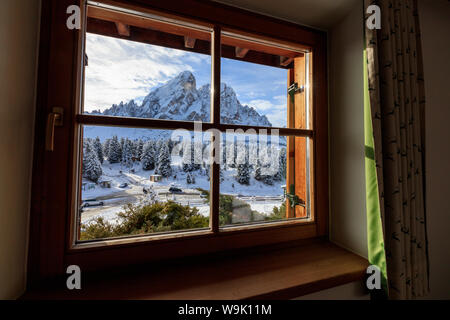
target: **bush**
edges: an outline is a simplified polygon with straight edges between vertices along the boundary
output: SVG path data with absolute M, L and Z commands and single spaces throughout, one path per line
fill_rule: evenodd
M 89 225 L 83 224 L 82 225 L 81 240 L 87 240 L 103 238 L 109 238 L 114 236 L 114 226 L 112 225 L 107 221 L 100 217 L 95 220 L 95 223 L 87 224 Z
M 118 214 L 120 222 L 116 225 L 109 223 L 102 218 L 98 218 L 90 223 L 81 225 L 81 240 L 87 240 L 116 237 L 166 231 L 209 227 L 209 219 L 199 214 L 197 209 L 187 206 L 183 206 L 171 201 L 163 203 L 157 203 L 149 205 L 137 205 L 129 204 L 124 207 L 124 211 Z
M 112 224 L 100 217 L 89 223 L 81 225 L 81 240 L 88 240 L 117 237 L 131 235 L 145 234 L 159 232 L 200 228 L 205 228 L 209 226 L 209 218 L 199 214 L 198 209 L 180 205 L 172 201 L 162 203 L 157 203 L 149 205 L 137 205 L 129 204 L 124 207 L 124 211 L 118 214 L 119 220 L 119 224 Z M 238 201 L 233 196 L 227 195 L 220 195 L 219 214 L 219 221 L 220 225 L 228 225 L 233 223 L 233 211 L 239 209 L 249 209 L 250 205 L 244 202 L 239 205 Z M 286 206 L 284 202 L 280 207 L 274 207 L 272 214 L 268 216 L 264 216 L 256 211 L 252 210 L 246 222 L 259 221 L 263 220 L 269 221 L 286 219 Z M 209 201 L 209 192 L 202 189 L 198 189 L 206 197 L 205 201 Z
M 281 220 L 286 218 L 286 202 L 283 202 L 281 206 L 279 207 L 274 207 L 271 215 L 265 217 L 265 220 L 268 221 L 277 220 Z
M 219 224 L 222 225 L 227 225 L 232 223 L 233 209 L 233 201 L 234 197 L 229 195 L 220 195 L 219 208 Z

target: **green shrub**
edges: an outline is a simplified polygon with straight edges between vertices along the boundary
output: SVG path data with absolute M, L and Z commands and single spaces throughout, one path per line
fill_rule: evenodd
M 286 204 L 287 203 L 283 202 L 280 207 L 275 207 L 273 208 L 273 212 L 268 216 L 264 217 L 266 221 L 281 220 L 286 218 Z
M 233 206 L 233 201 L 234 197 L 229 195 L 224 195 L 220 194 L 219 199 L 219 223 L 220 225 L 231 224 L 232 222 Z M 198 188 L 196 189 L 201 192 L 201 194 L 205 196 L 205 203 L 209 203 L 210 201 L 210 192 L 204 189 Z
M 108 238 L 113 237 L 115 232 L 114 230 L 114 226 L 112 225 L 107 221 L 106 222 L 102 217 L 96 219 L 94 223 L 86 224 L 82 224 L 81 240 L 87 240 L 103 238 Z
M 203 217 L 196 208 L 192 208 L 180 205 L 172 201 L 162 203 L 157 203 L 150 205 L 137 205 L 129 204 L 124 207 L 124 211 L 118 214 L 119 219 L 119 223 L 115 225 L 108 222 L 101 217 L 87 224 L 82 224 L 81 229 L 81 240 L 89 240 L 103 238 L 107 238 L 167 231 L 209 227 L 209 217 Z
M 81 225 L 81 240 L 89 240 L 151 233 L 178 230 L 183 230 L 199 228 L 205 228 L 209 226 L 209 218 L 201 215 L 198 211 L 198 209 L 180 205 L 172 201 L 161 203 L 157 203 L 150 205 L 137 205 L 129 204 L 125 206 L 123 211 L 118 214 L 119 220 L 119 224 L 113 224 L 100 217 L 89 223 Z M 238 205 L 238 201 L 232 195 L 220 195 L 219 210 L 219 221 L 220 225 L 227 225 L 232 224 L 233 210 L 246 207 L 250 207 L 250 205 L 244 202 Z M 286 218 L 286 206 L 284 202 L 280 207 L 274 207 L 272 213 L 268 216 L 263 216 L 258 211 L 251 210 L 248 222 L 265 220 L 266 221 L 281 220 Z M 209 192 L 205 190 L 199 189 L 206 197 L 206 201 L 209 201 Z

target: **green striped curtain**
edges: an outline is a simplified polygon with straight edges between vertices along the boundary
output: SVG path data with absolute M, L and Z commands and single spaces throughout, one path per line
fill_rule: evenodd
M 424 111 L 425 106 L 419 26 L 416 0 L 365 0 L 365 9 L 370 5 L 378 5 L 381 9 L 381 30 L 370 30 L 365 26 L 365 120 L 367 221 L 369 261 L 379 267 L 383 274 L 383 282 L 390 299 L 411 299 L 425 296 L 429 291 L 428 278 L 428 261 L 425 207 L 424 173 L 423 169 L 424 157 Z M 369 17 L 367 13 L 364 22 Z

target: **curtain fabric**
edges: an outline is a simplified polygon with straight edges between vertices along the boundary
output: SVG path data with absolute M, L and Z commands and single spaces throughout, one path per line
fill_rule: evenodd
M 381 29 L 370 30 L 364 24 L 367 60 L 368 105 L 370 110 L 373 139 L 373 150 L 366 144 L 366 155 L 372 153 L 376 170 L 376 181 L 370 174 L 366 175 L 367 187 L 367 201 L 369 253 L 381 269 L 387 270 L 387 286 L 390 299 L 411 299 L 421 297 L 428 293 L 428 260 L 424 197 L 424 126 L 423 110 L 425 105 L 419 27 L 416 0 L 365 0 L 365 20 L 371 15 L 366 9 L 370 5 L 377 5 L 381 10 Z M 383 264 L 383 251 L 379 246 L 384 244 L 385 266 Z M 383 242 L 377 236 L 382 228 Z M 378 212 L 379 219 L 375 218 Z
M 374 151 L 374 144 L 371 112 L 368 86 L 367 65 L 367 54 L 365 49 L 364 54 L 364 124 L 365 146 L 365 166 L 366 188 L 367 231 L 368 249 L 368 259 L 370 264 L 378 266 L 381 272 L 381 282 L 382 288 L 387 294 L 387 276 L 386 263 L 382 222 L 380 212 L 380 206 L 377 175 Z M 387 295 L 382 294 L 383 298 Z

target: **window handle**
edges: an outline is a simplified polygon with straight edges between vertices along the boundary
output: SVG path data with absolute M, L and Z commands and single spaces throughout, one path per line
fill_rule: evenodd
M 47 120 L 46 133 L 46 150 L 49 151 L 53 151 L 54 149 L 54 130 L 55 126 L 59 127 L 63 125 L 63 108 L 53 107 L 52 112 L 48 114 Z

